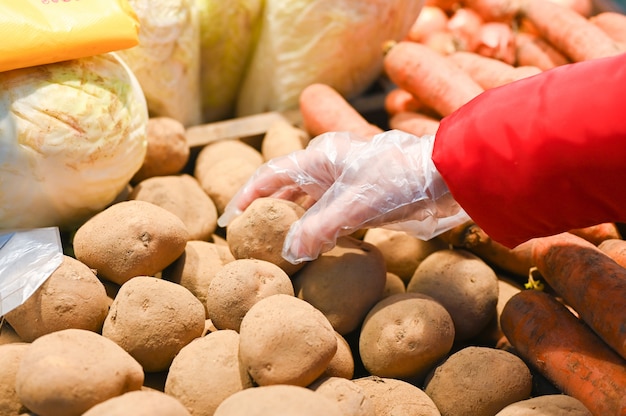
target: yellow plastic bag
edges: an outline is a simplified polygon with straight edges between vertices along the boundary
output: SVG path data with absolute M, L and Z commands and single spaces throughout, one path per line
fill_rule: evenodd
M 0 6 L 0 71 L 39 65 L 100 54 L 132 47 L 138 44 L 139 21 L 134 11 L 126 0 L 1 0 Z

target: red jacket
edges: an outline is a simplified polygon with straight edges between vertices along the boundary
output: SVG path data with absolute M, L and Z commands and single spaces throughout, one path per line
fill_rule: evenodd
M 435 140 L 433 159 L 452 194 L 469 215 L 493 239 L 509 247 L 513 247 L 529 239 L 602 223 L 626 221 L 626 53 L 614 57 L 592 60 L 558 67 L 535 76 L 487 91 L 441 121 Z

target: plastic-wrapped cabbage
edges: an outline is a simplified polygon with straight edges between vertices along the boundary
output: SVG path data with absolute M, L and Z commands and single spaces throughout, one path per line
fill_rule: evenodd
M 421 10 L 424 0 L 266 0 L 261 32 L 251 63 L 247 71 L 237 103 L 237 115 L 246 115 L 273 110 L 280 111 L 297 107 L 298 97 L 303 88 L 312 83 L 318 82 L 330 85 L 348 98 L 359 95 L 381 75 L 384 43 L 391 40 L 399 40 L 404 37 Z
M 203 121 L 209 122 L 232 118 L 235 114 L 236 101 L 245 70 L 258 35 L 263 0 L 198 0 L 201 38 L 201 63 L 200 67 L 201 81 Z
M 200 83 L 200 32 L 197 6 L 195 0 L 128 0 L 137 15 L 140 23 L 139 38 L 139 45 L 118 52 L 134 73 L 143 89 L 151 116 L 167 116 L 177 120 L 186 126 L 198 124 L 201 120 Z
M 142 165 L 147 147 L 146 130 L 148 114 L 144 95 L 134 75 L 114 53 L 9 71 L 0 73 L 0 229 L 56 226 L 63 227 L 74 226 L 112 202 Z

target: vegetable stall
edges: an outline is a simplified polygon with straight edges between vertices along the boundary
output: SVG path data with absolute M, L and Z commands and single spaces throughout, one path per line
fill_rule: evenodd
M 244 183 L 266 162 L 305 148 L 312 139 L 327 132 L 350 132 L 366 140 L 391 128 L 419 136 L 436 133 L 442 119 L 487 91 L 570 64 L 618 56 L 626 52 L 626 11 L 619 2 L 584 0 L 234 0 L 115 0 L 102 10 L 92 8 L 94 0 L 25 0 L 24 6 L 0 6 L 0 23 L 13 27 L 0 58 L 0 414 L 46 416 L 151 414 L 156 415 L 421 415 L 444 416 L 587 415 L 626 415 L 626 223 L 606 222 L 533 239 L 510 249 L 494 240 L 472 220 L 425 241 L 389 227 L 359 229 L 313 260 L 293 265 L 280 255 L 288 229 L 313 203 L 312 196 L 258 198 L 226 227 L 217 222 Z M 75 25 L 76 36 L 67 35 L 64 24 Z M 86 18 L 99 13 L 101 26 Z

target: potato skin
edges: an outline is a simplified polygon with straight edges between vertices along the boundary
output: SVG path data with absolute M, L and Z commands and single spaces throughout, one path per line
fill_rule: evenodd
M 97 271 L 98 276 L 121 285 L 133 277 L 142 275 L 153 276 L 162 271 L 182 254 L 189 239 L 189 233 L 181 219 L 165 209 L 149 202 L 136 200 L 130 200 L 117 203 L 100 212 L 80 226 L 74 236 L 73 245 L 76 258 Z
M 23 406 L 15 389 L 16 377 L 20 363 L 30 344 L 23 342 L 0 345 L 0 415 L 16 415 L 27 411 Z
M 421 389 L 415 385 L 405 381 L 393 378 L 383 378 L 375 376 L 359 377 L 352 381 L 361 388 L 374 405 L 376 416 L 416 415 L 425 416 L 441 416 L 440 413 L 432 399 Z
M 359 351 L 363 364 L 370 374 L 387 378 L 422 380 L 435 365 L 450 352 L 454 341 L 454 325 L 449 313 L 435 300 L 426 295 L 418 293 L 404 293 L 387 297 L 376 304 L 367 315 L 363 323 L 359 337 Z
M 191 416 L 191 413 L 186 409 L 184 405 L 174 398 L 157 390 L 140 390 L 129 392 L 116 397 L 112 398 L 93 407 L 81 416 L 125 416 L 130 414 L 134 416 Z
M 252 306 L 241 322 L 239 353 L 240 361 L 255 382 L 261 386 L 285 384 L 305 387 L 322 375 L 335 354 L 337 349 L 337 339 L 331 324 L 323 314 L 308 303 L 291 295 L 275 294 L 260 300 Z
M 506 351 L 493 348 L 470 346 L 462 349 L 451 355 L 433 371 L 432 377 L 426 382 L 424 390 L 432 399 L 440 410 L 442 416 L 457 416 L 461 414 L 494 415 L 510 404 L 530 397 L 532 386 L 532 378 L 530 370 L 520 358 L 513 354 Z
M 114 342 L 94 332 L 80 329 L 66 329 L 41 336 L 32 342 L 23 356 L 16 377 L 16 391 L 22 403 L 31 411 L 40 416 L 78 416 L 97 404 L 130 391 L 140 390 L 144 380 L 144 373 L 140 364 Z
M 362 388 L 351 380 L 339 377 L 324 377 L 311 384 L 308 388 L 325 397 L 337 402 L 342 411 L 344 416 L 376 416 L 374 405 L 371 399 L 365 393 Z
M 592 416 L 592 413 L 576 398 L 563 394 L 549 394 L 546 395 L 534 397 L 513 403 L 507 406 L 496 414 L 496 416 L 540 416 L 544 415 L 555 416 Z

